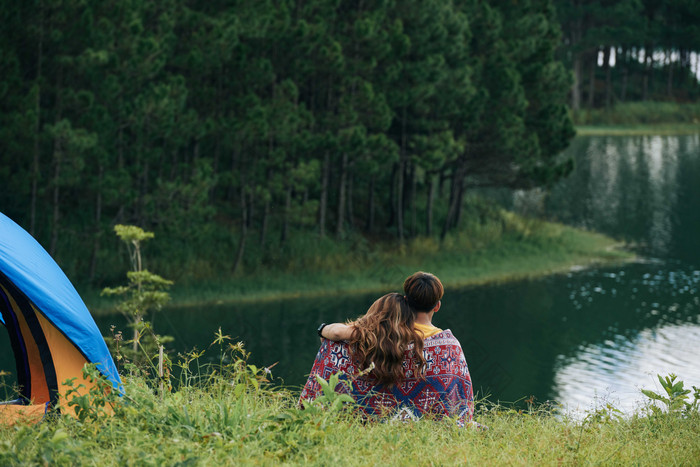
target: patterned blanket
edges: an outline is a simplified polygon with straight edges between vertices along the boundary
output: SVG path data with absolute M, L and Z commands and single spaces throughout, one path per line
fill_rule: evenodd
M 349 345 L 343 342 L 335 342 L 323 339 L 306 384 L 302 391 L 300 401 L 315 399 L 321 392 L 321 388 L 316 379 L 317 374 L 327 381 L 334 373 L 343 372 L 345 383 L 338 384 L 335 390 L 352 396 L 366 416 L 373 418 L 381 418 L 416 419 L 424 415 L 431 415 L 437 418 L 446 416 L 455 417 L 458 424 L 463 426 L 471 421 L 473 412 L 473 390 L 466 360 L 459 342 L 452 334 L 450 330 L 446 330 L 424 340 L 424 355 L 427 363 L 425 379 L 421 379 L 416 374 L 417 362 L 410 347 L 406 352 L 404 362 L 405 381 L 392 387 L 378 384 L 371 375 L 357 376 L 360 369 L 353 360 Z

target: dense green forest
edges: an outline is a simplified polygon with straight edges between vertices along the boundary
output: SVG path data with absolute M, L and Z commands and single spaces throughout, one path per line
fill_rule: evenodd
M 343 238 L 358 234 L 402 240 L 419 234 L 442 235 L 459 225 L 466 188 L 481 185 L 524 187 L 550 182 L 568 171 L 569 163 L 555 159 L 574 134 L 564 103 L 570 85 L 568 73 L 554 57 L 560 33 L 550 1 L 303 1 L 56 1 L 4 2 L 2 9 L 2 130 L 0 154 L 3 185 L 0 202 L 3 211 L 27 228 L 73 275 L 99 282 L 115 273 L 108 268 L 117 242 L 110 230 L 117 223 L 137 224 L 166 239 L 168 249 L 154 254 L 214 261 L 233 275 L 263 261 L 278 261 L 295 236 Z
M 572 71 L 571 107 L 575 111 L 585 108 L 608 107 L 621 102 L 656 100 L 666 100 L 683 102 L 696 101 L 700 96 L 698 81 L 700 74 L 700 3 L 696 0 L 555 0 L 556 7 L 563 34 L 560 56 Z
M 400 242 L 421 235 L 443 238 L 480 210 L 464 210 L 466 193 L 474 187 L 526 188 L 551 184 L 571 170 L 571 162 L 558 157 L 575 134 L 566 102 L 596 106 L 618 100 L 651 98 L 660 92 L 659 72 L 668 75 L 667 94 L 683 99 L 698 95 L 697 80 L 689 78 L 698 44 L 698 8 L 693 2 L 506 0 L 411 0 L 397 1 L 305 0 L 207 1 L 185 0 L 38 0 L 0 3 L 0 209 L 35 236 L 74 279 L 100 286 L 121 276 L 112 229 L 115 224 L 137 224 L 162 239 L 148 253 L 201 277 L 243 274 L 265 264 L 284 268 L 307 250 L 354 238 Z M 613 50 L 617 66 L 610 66 Z

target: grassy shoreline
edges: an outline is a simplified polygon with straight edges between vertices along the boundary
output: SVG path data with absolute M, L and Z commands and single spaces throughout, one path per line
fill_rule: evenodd
M 409 241 L 402 245 L 380 245 L 362 254 L 345 254 L 332 259 L 333 267 L 323 263 L 320 267 L 284 271 L 269 269 L 238 277 L 230 277 L 212 281 L 177 284 L 171 291 L 172 301 L 169 306 L 180 307 L 208 304 L 239 303 L 280 300 L 294 298 L 366 293 L 385 293 L 399 289 L 405 277 L 417 270 L 426 270 L 438 274 L 447 288 L 472 286 L 538 277 L 585 268 L 595 265 L 609 265 L 633 261 L 636 255 L 624 249 L 624 244 L 603 235 L 551 222 L 525 218 L 503 211 L 503 222 L 449 237 L 440 243 L 433 239 L 421 238 Z M 88 290 L 82 294 L 92 312 L 103 314 L 111 312 L 112 302 L 100 296 L 97 290 Z
M 599 136 L 676 135 L 700 134 L 700 104 L 657 101 L 643 101 L 641 102 L 628 102 L 618 103 L 610 108 L 586 109 L 571 113 L 576 126 L 577 134 L 583 136 Z
M 632 124 L 606 125 L 602 124 L 596 125 L 577 125 L 576 130 L 577 136 L 668 136 L 691 135 L 700 133 L 700 124 L 696 123 L 667 123 L 665 124 Z
M 451 421 L 422 419 L 414 422 L 367 423 L 353 413 L 351 407 L 314 405 L 302 411 L 296 406 L 298 394 L 283 389 L 267 387 L 263 370 L 247 366 L 244 358 L 231 355 L 213 368 L 190 374 L 188 382 L 176 391 L 157 392 L 158 380 L 152 377 L 125 375 L 125 397 L 114 408 L 114 416 L 106 416 L 97 406 L 86 404 L 79 421 L 66 414 L 39 425 L 0 427 L 0 464 L 7 465 L 413 465 L 417 462 L 427 465 L 498 465 L 509 464 L 541 465 L 618 464 L 653 465 L 694 465 L 700 457 L 700 415 L 694 410 L 687 414 L 642 412 L 623 418 L 610 405 L 592 410 L 584 420 L 574 420 L 558 415 L 549 408 L 531 406 L 526 411 L 478 402 L 474 420 L 489 429 L 461 428 Z M 188 366 L 200 367 L 190 360 Z M 98 395 L 92 403 L 102 400 Z

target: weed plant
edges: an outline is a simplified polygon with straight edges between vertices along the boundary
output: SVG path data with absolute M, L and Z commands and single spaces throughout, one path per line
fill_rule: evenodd
M 626 418 L 610 406 L 591 411 L 584 420 L 571 420 L 550 405 L 520 409 L 480 402 L 474 419 L 488 429 L 459 428 L 452 420 L 420 420 L 416 422 L 367 423 L 355 414 L 352 404 L 329 389 L 336 383 L 330 380 L 321 399 L 302 410 L 298 406 L 298 393 L 271 385 L 271 369 L 248 365 L 248 355 L 241 343 L 234 343 L 220 331 L 208 352 L 218 352 L 217 364 L 203 364 L 203 351 L 194 351 L 180 357 L 181 375 L 177 390 L 160 390 L 160 382 L 146 372 L 131 368 L 124 372 L 124 396 L 91 394 L 92 400 L 75 402 L 86 409 L 79 418 L 63 415 L 50 418 L 37 425 L 0 427 L 0 465 L 195 465 L 365 465 L 442 465 L 583 464 L 694 465 L 700 457 L 700 418 L 696 406 L 669 405 L 668 410 L 647 410 Z M 681 384 L 671 380 L 672 397 L 687 399 Z M 107 406 L 113 407 L 113 416 L 102 409 Z

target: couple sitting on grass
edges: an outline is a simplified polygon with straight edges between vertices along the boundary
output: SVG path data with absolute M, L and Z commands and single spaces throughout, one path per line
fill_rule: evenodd
M 322 342 L 307 382 L 301 394 L 301 402 L 314 399 L 322 392 L 316 376 L 327 380 L 334 374 L 342 372 L 350 384 L 339 384 L 334 390 L 350 394 L 367 418 L 416 419 L 424 415 L 436 418 L 453 417 L 460 426 L 470 423 L 473 411 L 473 390 L 465 357 L 459 342 L 449 330 L 441 330 L 432 324 L 433 315 L 439 310 L 444 291 L 440 280 L 432 274 L 418 271 L 404 281 L 404 294 L 390 293 L 375 301 L 364 316 L 346 324 L 339 323 L 323 324 L 317 329 Z

